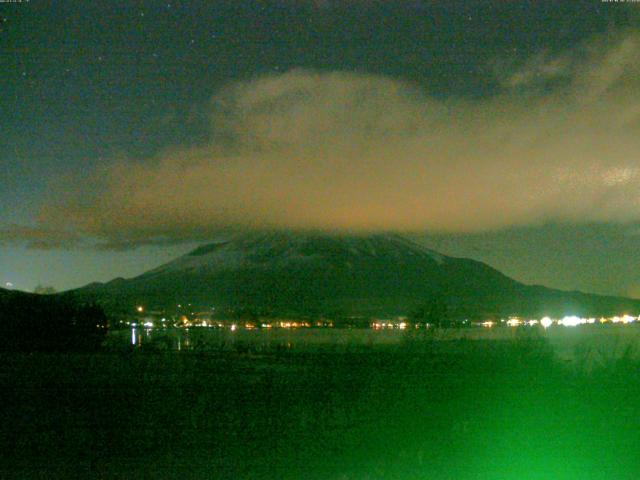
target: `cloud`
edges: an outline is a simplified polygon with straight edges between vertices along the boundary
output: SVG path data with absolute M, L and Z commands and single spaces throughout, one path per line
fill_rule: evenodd
M 572 64 L 573 59 L 569 56 L 562 56 L 556 57 L 552 56 L 547 52 L 543 52 L 535 55 L 527 61 L 525 65 L 517 69 L 502 79 L 502 84 L 507 87 L 512 88 L 530 87 L 536 84 L 543 85 L 560 80 L 570 80 L 573 65 Z M 499 62 L 496 67 L 500 66 Z
M 320 72 L 297 70 L 230 85 L 218 92 L 210 104 L 210 142 L 199 147 L 174 149 L 148 160 L 126 159 L 111 163 L 52 192 L 52 199 L 42 206 L 37 222 L 39 233 L 56 232 L 58 237 L 92 239 L 105 248 L 126 248 L 144 243 L 204 240 L 223 228 L 280 228 L 366 231 L 385 230 L 446 232 L 473 232 L 550 222 L 628 222 L 640 220 L 640 35 L 629 34 L 606 40 L 601 38 L 555 57 L 543 53 L 499 79 L 504 88 L 493 96 L 480 99 L 433 99 L 419 86 L 394 78 L 346 72 Z M 0 239 L 15 241 L 19 234 L 5 231 Z M 24 238 L 34 237 L 34 231 L 25 230 Z
M 13 244 L 17 243 L 24 244 L 29 248 L 48 250 L 51 249 L 75 247 L 81 243 L 81 238 L 76 234 L 70 231 L 53 230 L 45 227 L 39 227 L 25 226 L 12 224 L 0 229 L 0 245 L 5 244 Z

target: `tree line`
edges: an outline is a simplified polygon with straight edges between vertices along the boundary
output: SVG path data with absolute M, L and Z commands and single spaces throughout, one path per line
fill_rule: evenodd
M 0 350 L 20 351 L 95 350 L 100 346 L 107 332 L 107 318 L 101 307 L 93 303 L 81 303 L 71 298 L 57 295 L 37 295 L 18 292 L 1 292 L 0 297 Z

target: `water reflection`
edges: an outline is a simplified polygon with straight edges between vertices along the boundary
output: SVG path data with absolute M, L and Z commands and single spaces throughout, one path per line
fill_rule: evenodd
M 139 348 L 155 351 L 232 351 L 248 353 L 264 353 L 276 351 L 301 350 L 324 348 L 337 348 L 346 349 L 366 347 L 375 344 L 397 344 L 405 338 L 407 332 L 399 331 L 378 331 L 362 329 L 345 330 L 329 329 L 251 329 L 237 328 L 215 329 L 193 328 L 163 328 L 157 329 L 145 328 L 138 325 L 129 329 L 110 331 L 104 346 L 108 348 L 119 349 L 126 345 L 130 348 Z
M 138 327 L 132 327 L 131 330 L 131 346 L 139 347 L 143 345 L 143 339 L 145 344 L 149 341 L 157 337 L 152 334 L 153 329 L 147 328 L 142 329 Z
M 428 346 L 432 349 L 449 348 L 459 344 L 462 349 L 465 341 L 502 340 L 544 339 L 559 355 L 572 361 L 578 351 L 591 351 L 597 347 L 598 351 L 610 352 L 616 358 L 626 355 L 640 358 L 640 324 L 636 322 L 630 326 L 619 323 L 585 325 L 579 328 L 515 328 L 417 329 L 359 329 L 311 328 L 290 329 L 282 328 L 203 328 L 146 328 L 138 324 L 134 328 L 110 331 L 104 344 L 107 349 L 118 350 L 134 348 L 149 351 L 235 352 L 253 354 L 265 354 L 291 351 L 295 352 L 320 351 L 326 352 L 363 351 L 372 347 L 417 348 Z

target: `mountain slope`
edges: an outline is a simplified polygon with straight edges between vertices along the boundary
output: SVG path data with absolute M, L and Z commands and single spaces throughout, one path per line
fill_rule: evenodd
M 554 290 L 538 286 L 526 286 L 477 261 L 445 256 L 397 235 L 352 236 L 308 235 L 281 233 L 255 233 L 239 235 L 200 247 L 188 254 L 132 279 L 117 279 L 106 284 L 93 284 L 81 289 L 77 293 L 96 297 L 104 304 L 130 307 L 136 303 L 169 308 L 185 301 L 200 306 L 215 306 L 218 310 L 245 309 L 291 315 L 406 315 L 437 297 L 446 303 L 453 318 L 517 315 L 569 314 L 596 315 L 640 310 L 640 301 Z

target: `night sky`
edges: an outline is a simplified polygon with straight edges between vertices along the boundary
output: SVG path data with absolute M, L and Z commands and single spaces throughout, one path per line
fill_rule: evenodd
M 0 284 L 31 291 L 40 283 L 60 290 L 144 272 L 231 228 L 276 228 L 351 232 L 398 231 L 413 235 L 443 253 L 483 260 L 518 280 L 563 288 L 640 297 L 640 80 L 640 4 L 591 1 L 489 2 L 296 1 L 216 2 L 42 2 L 0 3 Z

